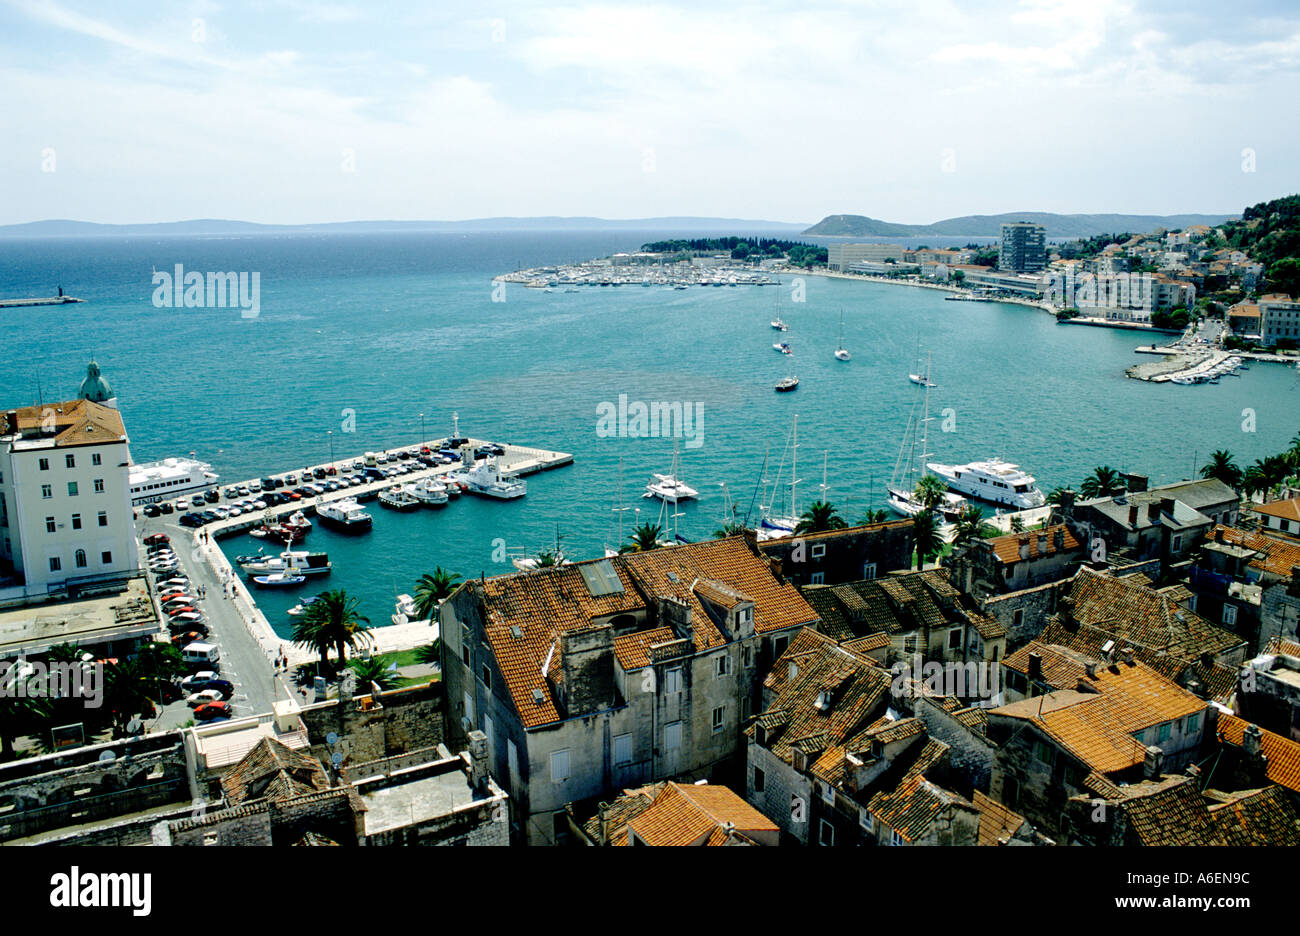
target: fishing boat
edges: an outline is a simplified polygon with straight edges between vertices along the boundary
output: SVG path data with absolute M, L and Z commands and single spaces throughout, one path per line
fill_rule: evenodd
M 285 550 L 277 556 L 268 556 L 262 555 L 237 557 L 236 563 L 246 574 L 261 574 L 277 572 L 285 572 L 302 575 L 328 575 L 333 569 L 327 553 L 289 550 Z
M 642 496 L 644 498 L 657 497 L 665 502 L 675 504 L 680 501 L 692 499 L 698 497 L 698 491 L 682 482 L 678 477 L 679 463 L 678 448 L 675 440 L 672 464 L 669 474 L 654 473 Z
M 368 532 L 372 527 L 373 519 L 359 504 L 354 497 L 346 497 L 317 506 L 317 517 L 324 525 L 340 532 L 352 534 Z
M 849 361 L 851 358 L 850 352 L 843 347 L 842 337 L 843 331 L 843 313 L 841 310 L 839 336 L 837 340 L 837 348 L 834 354 L 835 358 L 842 361 Z
M 300 527 L 292 527 L 281 524 L 266 524 L 249 530 L 249 535 L 259 539 L 270 539 L 284 544 L 289 545 L 305 536 L 307 529 Z
M 279 587 L 292 587 L 301 585 L 307 581 L 306 576 L 289 574 L 285 572 L 277 572 L 262 576 L 256 576 L 251 579 L 257 586 L 266 588 Z
M 398 486 L 379 492 L 378 499 L 380 505 L 399 512 L 409 512 L 418 509 L 421 505 L 421 501 L 417 499 L 415 495 L 408 491 L 402 486 Z
M 921 378 L 913 382 L 924 389 L 913 402 L 891 482 L 887 487 L 889 508 L 904 516 L 913 517 L 926 508 L 915 496 L 915 488 L 923 473 L 921 469 L 928 457 L 929 390 L 936 385 L 930 380 L 930 364 L 928 359 L 923 374 L 911 375 Z M 948 520 L 955 520 L 967 504 L 965 499 L 953 492 L 945 492 L 938 506 L 939 512 Z

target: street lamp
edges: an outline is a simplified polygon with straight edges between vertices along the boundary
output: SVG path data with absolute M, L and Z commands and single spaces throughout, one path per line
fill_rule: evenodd
M 327 435 L 329 443 L 330 459 L 330 464 L 333 465 L 334 459 L 332 444 L 332 430 L 327 430 Z
M 422 445 L 425 444 L 427 437 L 425 433 L 425 427 L 424 414 L 420 412 L 419 416 L 421 421 L 421 436 L 420 440 Z

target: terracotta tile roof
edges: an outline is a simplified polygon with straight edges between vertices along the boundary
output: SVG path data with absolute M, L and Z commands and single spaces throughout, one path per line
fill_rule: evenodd
M 1300 643 L 1275 636 L 1271 638 L 1264 651 L 1265 654 L 1272 655 L 1281 654 L 1296 657 L 1300 657 Z
M 1057 554 L 1056 531 L 1062 531 L 1064 540 L 1063 547 L 1064 551 L 1071 552 L 1079 549 L 1080 545 L 1074 535 L 1065 524 L 1059 524 L 1040 531 L 1013 533 L 988 539 L 986 542 L 993 552 L 996 559 L 1004 564 L 1009 565 L 1022 561 L 1021 546 L 1026 547 L 1027 554 L 1022 560 L 1029 561 Z M 1045 537 L 1045 544 L 1040 552 L 1039 539 Z
M 950 626 L 955 614 L 942 606 L 944 602 L 952 604 L 960 595 L 942 572 L 932 570 L 896 575 L 833 586 L 805 586 L 801 590 L 804 597 L 820 617 L 826 633 L 840 641 L 880 632 L 892 635 L 914 631 L 926 624 L 935 630 Z
M 913 842 L 924 836 L 934 819 L 948 807 L 976 810 L 973 804 L 956 794 L 940 787 L 925 778 L 924 772 L 943 758 L 948 750 L 948 746 L 933 739 L 927 739 L 919 755 L 895 789 L 876 793 L 867 803 L 867 811 L 875 818 L 899 834 L 905 841 Z
M 884 631 L 849 640 L 844 641 L 843 646 L 852 652 L 865 655 L 872 651 L 878 650 L 890 646 L 890 637 Z
M 1266 775 L 1271 782 L 1300 793 L 1300 744 L 1290 739 L 1261 728 L 1261 750 L 1267 759 L 1266 766 Z M 1239 748 L 1243 745 L 1245 728 L 1251 723 L 1238 717 L 1220 712 L 1217 721 L 1217 731 L 1221 740 Z
M 321 763 L 314 758 L 295 750 L 272 738 L 263 738 L 232 768 L 220 780 L 227 803 L 236 806 L 251 800 L 265 798 L 278 801 L 329 789 L 329 782 Z
M 615 658 L 625 671 L 631 671 L 651 665 L 650 650 L 651 646 L 676 640 L 676 635 L 671 627 L 658 627 L 625 635 L 615 638 Z
M 972 803 L 981 814 L 979 826 L 978 846 L 995 846 L 1005 844 L 1025 824 L 1026 819 L 1000 803 L 993 800 L 979 790 L 973 790 Z
M 1152 651 L 1162 651 L 1183 660 L 1194 660 L 1207 653 L 1214 656 L 1242 645 L 1244 641 L 1241 637 L 1214 625 L 1194 612 L 1179 606 L 1167 596 L 1147 587 L 1133 584 L 1086 567 L 1079 568 L 1071 582 L 1071 588 L 1061 613 L 1056 618 L 1068 632 L 1080 625 L 1093 625 L 1109 634 L 1116 642 Z M 1068 645 L 1068 641 L 1059 639 L 1060 631 L 1053 629 L 1053 637 L 1039 636 L 1043 641 Z
M 995 709 L 991 713 L 1029 721 L 1090 768 L 1102 774 L 1119 772 L 1144 763 L 1146 743 L 1136 738 L 1136 734 L 1156 725 L 1206 710 L 1209 704 L 1187 692 L 1142 664 L 1120 664 L 1100 669 L 1091 677 L 1084 675 L 1078 682 L 1083 691 L 1059 690 Z
M 24 407 L 7 411 L 7 417 L 0 426 L 0 432 L 18 432 L 29 438 L 53 438 L 57 447 L 105 443 L 125 440 L 126 436 L 121 416 L 117 410 L 91 401 L 78 399 L 37 406 Z M 54 430 L 51 435 L 41 436 L 40 431 L 43 426 Z M 51 426 L 47 420 L 51 415 L 53 419 Z
M 1300 844 L 1300 821 L 1291 798 L 1277 785 L 1235 797 L 1231 802 L 1209 806 L 1209 812 L 1225 843 L 1238 845 L 1294 847 Z
M 729 822 L 739 832 L 778 832 L 778 826 L 728 788 L 720 785 L 692 785 L 668 782 L 646 809 L 625 824 L 640 839 L 650 846 L 669 846 L 698 844 L 710 844 L 711 835 Z
M 1125 788 L 1121 806 L 1127 817 L 1129 828 L 1140 844 L 1151 846 L 1172 845 L 1204 845 L 1225 844 L 1217 833 L 1211 820 L 1208 805 L 1200 793 L 1194 778 L 1180 775 L 1157 782 L 1144 781 Z
M 1290 579 L 1292 567 L 1300 565 L 1300 543 L 1263 533 L 1249 531 L 1218 525 L 1206 533 L 1206 543 L 1218 542 L 1254 551 L 1259 554 L 1247 563 L 1249 567 L 1284 580 Z M 1300 498 L 1295 502 L 1300 506 Z
M 800 631 L 764 681 L 764 691 L 774 696 L 773 702 L 757 721 L 767 731 L 763 745 L 789 764 L 795 744 L 806 739 L 822 746 L 818 751 L 837 745 L 858 732 L 885 710 L 891 680 L 891 674 L 872 660 L 848 650 L 824 635 L 807 628 Z M 829 708 L 817 708 L 818 697 L 831 686 Z M 792 662 L 797 670 L 792 679 L 790 671 Z
M 754 600 L 754 627 L 759 634 L 814 623 L 818 617 L 795 587 L 775 577 L 766 560 L 755 554 L 740 536 L 725 539 L 677 546 L 466 582 L 465 587 L 477 597 L 483 607 L 486 637 L 525 729 L 557 722 L 561 716 L 552 689 L 559 684 L 561 669 L 559 638 L 563 632 L 583 629 L 618 615 L 655 613 L 658 596 L 674 596 L 691 607 L 696 651 L 718 647 L 733 639 L 721 631 L 691 586 L 707 581 L 709 593 L 728 588 Z M 667 628 L 649 628 L 644 636 L 624 635 L 615 640 L 616 660 L 626 668 L 646 666 L 648 646 L 666 635 Z M 607 562 L 622 590 L 593 596 L 583 576 L 583 568 Z M 549 655 L 552 663 L 543 677 L 542 668 Z
M 1290 520 L 1300 522 L 1300 496 L 1286 500 L 1282 500 L 1262 505 L 1254 505 L 1251 509 L 1255 512 Z
M 628 821 L 645 811 L 666 785 L 663 781 L 638 788 L 623 790 L 622 794 L 609 804 L 603 804 L 604 810 L 606 841 L 613 846 L 619 838 L 623 840 L 620 844 L 625 844 L 626 838 L 625 826 Z M 601 817 L 599 809 L 597 814 L 583 824 L 583 829 L 592 841 L 599 843 L 601 836 L 600 828 Z
M 1003 659 L 1002 666 L 1028 676 L 1030 654 L 1038 653 L 1041 659 L 1042 681 L 1054 689 L 1075 689 L 1079 679 L 1085 675 L 1088 659 L 1066 647 L 1035 640 Z

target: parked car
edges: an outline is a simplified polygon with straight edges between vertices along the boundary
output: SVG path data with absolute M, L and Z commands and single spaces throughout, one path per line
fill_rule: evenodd
M 216 488 L 210 490 L 204 495 L 205 499 L 208 504 L 215 504 L 219 502 L 221 498 L 220 492 Z
M 159 509 L 162 514 L 171 514 L 176 510 L 170 502 L 164 502 L 159 505 Z
M 210 670 L 202 670 L 180 679 L 180 688 L 187 693 L 195 692 L 209 688 L 210 683 L 220 678 L 217 672 Z
M 146 517 L 157 517 L 161 514 L 161 510 L 157 504 L 150 503 L 143 506 L 142 511 Z
M 296 486 L 298 483 L 298 479 L 297 475 L 292 473 L 285 476 L 284 483 L 287 486 Z
M 185 701 L 190 707 L 195 708 L 213 702 L 218 702 L 223 701 L 222 695 L 219 691 L 212 689 L 205 689 L 193 693 L 186 697 Z
M 156 544 L 164 544 L 169 543 L 169 537 L 164 533 L 159 532 L 147 535 L 141 541 L 148 546 Z
M 194 717 L 199 721 L 210 721 L 219 718 L 231 718 L 232 710 L 230 704 L 224 701 L 213 701 L 198 706 L 194 711 Z

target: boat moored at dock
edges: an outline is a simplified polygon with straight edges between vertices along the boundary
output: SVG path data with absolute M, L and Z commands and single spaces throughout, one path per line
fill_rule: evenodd
M 422 505 L 419 499 L 402 485 L 379 492 L 377 499 L 381 506 L 400 512 L 409 512 L 417 509 Z
M 929 462 L 926 467 L 944 482 L 950 490 L 994 504 L 1010 506 L 1022 510 L 1045 506 L 1046 497 L 1036 485 L 1036 480 L 1016 465 L 995 458 L 988 460 L 953 466 Z
M 492 458 L 479 463 L 475 467 L 455 472 L 452 480 L 462 482 L 469 493 L 496 499 L 512 499 L 525 496 L 527 489 L 526 481 L 502 473 L 497 458 Z
M 339 532 L 354 534 L 367 532 L 372 528 L 373 518 L 360 505 L 355 498 L 347 497 L 317 505 L 317 516 L 324 525 Z
M 333 570 L 327 553 L 289 550 L 285 550 L 277 556 L 257 555 L 241 556 L 236 558 L 236 563 L 246 574 L 262 574 L 278 572 L 305 575 L 327 575 Z

